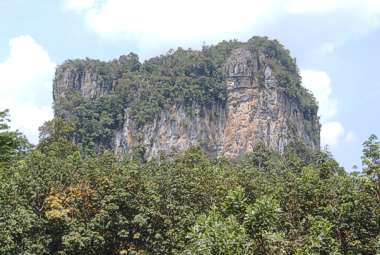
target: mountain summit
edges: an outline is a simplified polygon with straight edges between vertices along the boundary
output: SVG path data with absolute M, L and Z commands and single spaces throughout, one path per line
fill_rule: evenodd
M 253 150 L 258 143 L 263 144 L 281 153 L 290 144 L 300 142 L 313 149 L 320 149 L 320 125 L 317 113 L 318 108 L 315 98 L 303 87 L 295 61 L 279 42 L 265 37 L 254 37 L 246 42 L 225 41 L 213 46 L 205 46 L 200 50 L 182 49 L 170 50 L 167 54 L 152 58 L 140 64 L 137 54 L 132 53 L 109 62 L 88 59 L 82 60 L 68 60 L 57 68 L 53 89 L 55 115 L 73 123 L 75 130 L 72 135 L 75 142 L 86 148 L 99 150 L 110 149 L 120 158 L 127 154 L 138 152 L 143 158 L 148 159 L 156 157 L 163 153 L 182 151 L 197 145 L 212 157 L 223 156 L 235 158 Z

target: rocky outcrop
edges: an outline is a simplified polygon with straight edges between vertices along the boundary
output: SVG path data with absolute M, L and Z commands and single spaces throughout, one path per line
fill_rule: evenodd
M 311 119 L 306 119 L 303 112 L 296 101 L 288 96 L 285 92 L 278 84 L 270 66 L 265 63 L 265 56 L 261 55 L 254 55 L 246 49 L 238 49 L 233 52 L 226 64 L 228 98 L 226 106 L 226 120 L 223 134 L 224 140 L 221 154 L 231 157 L 236 157 L 252 150 L 257 143 L 262 143 L 282 153 L 287 145 L 295 139 L 303 142 L 311 148 L 315 149 L 319 148 L 319 125 L 318 118 L 315 114 Z M 264 74 L 264 79 L 261 83 L 257 75 L 261 70 Z
M 137 130 L 135 123 L 128 116 L 128 109 L 126 115 L 126 120 L 122 129 L 116 132 L 116 142 L 115 146 L 117 155 L 121 156 L 128 152 L 132 147 L 138 144 L 143 145 L 145 149 L 145 156 L 149 159 L 157 156 L 163 153 L 177 152 L 185 150 L 191 147 L 198 146 L 202 147 L 207 154 L 214 157 L 221 154 L 223 143 L 223 135 L 224 127 L 226 122 L 225 109 L 223 105 L 214 104 L 208 107 L 193 106 L 194 116 L 190 117 L 186 110 L 182 105 L 173 105 L 170 109 L 161 112 L 153 122 L 144 126 L 141 130 Z
M 162 110 L 152 121 L 142 126 L 138 125 L 131 115 L 128 104 L 125 108 L 123 125 L 114 131 L 114 151 L 120 158 L 137 146 L 143 146 L 145 159 L 156 157 L 161 153 L 169 153 L 175 151 L 182 151 L 194 146 L 199 146 L 208 154 L 214 157 L 222 155 L 231 158 L 235 158 L 253 150 L 258 143 L 262 143 L 282 153 L 287 145 L 296 140 L 302 142 L 312 149 L 319 149 L 320 143 L 319 139 L 320 125 L 316 110 L 304 109 L 297 98 L 292 97 L 279 83 L 275 68 L 268 57 L 263 52 L 250 50 L 244 47 L 233 49 L 223 66 L 224 77 L 223 82 L 227 90 L 227 99 L 223 102 L 211 102 L 206 105 L 192 104 L 192 114 L 188 113 L 185 106 L 181 104 L 175 104 Z M 57 73 L 54 85 L 54 99 L 57 105 L 65 95 L 65 91 L 79 91 L 82 96 L 88 98 L 96 98 L 112 92 L 118 84 L 121 74 L 102 74 L 90 68 L 68 68 L 64 65 L 57 69 Z
M 61 65 L 56 70 L 57 75 L 54 82 L 53 91 L 53 98 L 55 102 L 67 95 L 64 93 L 72 90 L 79 91 L 83 97 L 90 98 L 96 98 L 109 93 L 116 86 L 117 80 L 122 76 L 111 76 L 99 73 L 96 69 L 94 69 L 90 66 L 85 65 L 81 66 Z

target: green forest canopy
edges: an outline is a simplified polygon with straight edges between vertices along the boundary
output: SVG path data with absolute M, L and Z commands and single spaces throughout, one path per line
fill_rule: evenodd
M 363 167 L 361 171 L 348 173 L 326 152 L 308 150 L 301 146 L 294 147 L 281 156 L 261 146 L 236 162 L 224 158 L 209 159 L 198 149 L 194 148 L 172 158 L 163 158 L 142 164 L 137 158 L 121 162 L 116 160 L 110 151 L 94 156 L 84 156 L 79 148 L 68 138 L 73 126 L 59 118 L 48 123 L 41 129 L 41 142 L 32 148 L 20 133 L 10 131 L 7 122 L 7 112 L 0 112 L 0 254 L 201 254 L 238 254 L 377 254 L 380 250 L 380 151 L 379 140 L 373 135 L 363 145 Z

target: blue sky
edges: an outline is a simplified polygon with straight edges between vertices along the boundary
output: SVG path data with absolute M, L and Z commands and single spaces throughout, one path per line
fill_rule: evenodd
M 246 40 L 255 35 L 264 35 L 280 40 L 297 60 L 305 86 L 314 93 L 320 104 L 320 114 L 322 125 L 322 144 L 327 145 L 339 162 L 349 170 L 355 164 L 360 166 L 361 144 L 372 133 L 380 135 L 380 83 L 379 79 L 380 39 L 380 0 L 236 0 L 232 1 L 222 0 L 141 0 L 137 1 L 125 0 L 0 0 L 0 109 L 10 108 L 13 128 L 25 133 L 31 141 L 38 142 L 38 126 L 52 117 L 52 104 L 51 87 L 56 65 L 67 59 L 88 57 L 108 60 L 130 52 L 138 53 L 142 60 L 167 52 L 170 48 L 183 47 L 200 48 L 202 44 L 213 44 L 225 39 Z

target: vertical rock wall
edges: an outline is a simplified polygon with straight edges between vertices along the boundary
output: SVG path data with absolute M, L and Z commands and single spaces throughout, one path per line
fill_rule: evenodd
M 117 156 L 121 157 L 137 146 L 143 146 L 145 150 L 145 158 L 157 157 L 160 153 L 167 153 L 185 150 L 193 146 L 199 146 L 210 156 L 226 156 L 230 158 L 235 158 L 251 151 L 257 143 L 262 143 L 277 151 L 282 152 L 287 145 L 295 140 L 303 142 L 310 148 L 319 149 L 319 140 L 320 126 L 317 114 L 305 112 L 298 101 L 288 95 L 279 84 L 272 68 L 268 63 L 266 55 L 260 52 L 253 52 L 245 48 L 234 49 L 223 67 L 225 75 L 224 83 L 227 89 L 227 102 L 211 102 L 207 105 L 192 104 L 192 114 L 189 114 L 183 105 L 177 104 L 161 111 L 152 122 L 146 124 L 142 127 L 138 127 L 130 117 L 128 106 L 125 107 L 124 122 L 121 128 L 115 131 L 115 142 L 114 149 Z M 58 68 L 54 86 L 54 99 L 56 104 L 60 104 L 60 98 L 64 98 L 67 91 L 78 91 L 84 98 L 96 98 L 109 93 L 117 86 L 120 75 L 109 75 L 101 74 L 96 70 L 84 67 L 78 69 L 68 68 L 64 65 Z

